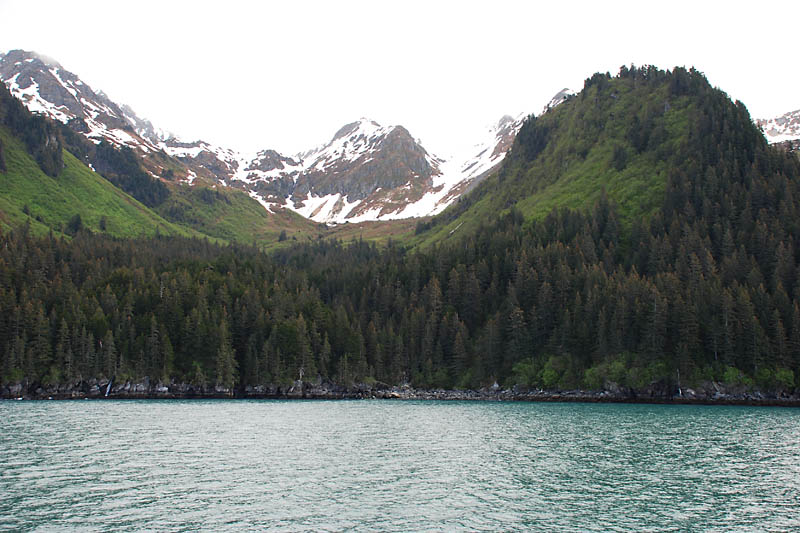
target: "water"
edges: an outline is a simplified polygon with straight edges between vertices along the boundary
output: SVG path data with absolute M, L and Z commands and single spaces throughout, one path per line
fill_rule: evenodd
M 800 410 L 773 408 L 573 404 L 364 401 L 123 401 L 0 402 L 0 530 L 80 531 L 131 530 L 284 530 L 293 531 L 548 530 L 657 531 L 680 530 L 800 530 Z

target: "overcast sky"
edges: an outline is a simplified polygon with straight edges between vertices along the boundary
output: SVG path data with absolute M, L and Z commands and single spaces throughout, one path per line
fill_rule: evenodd
M 618 72 L 619 65 L 694 66 L 733 98 L 743 100 L 754 117 L 769 117 L 800 108 L 800 73 L 797 56 L 800 1 L 722 2 L 691 1 L 651 2 L 550 2 L 486 0 L 482 2 L 396 1 L 322 1 L 285 0 L 280 2 L 138 0 L 134 2 L 88 1 L 0 0 L 0 52 L 20 47 L 49 56 L 118 103 L 125 103 L 157 126 L 189 139 L 199 138 L 246 152 L 270 147 L 291 155 L 329 140 L 339 127 L 364 115 L 385 125 L 402 124 L 432 152 L 445 155 L 478 140 L 484 127 L 506 114 L 537 112 L 562 87 L 581 89 L 584 80 L 596 71 Z

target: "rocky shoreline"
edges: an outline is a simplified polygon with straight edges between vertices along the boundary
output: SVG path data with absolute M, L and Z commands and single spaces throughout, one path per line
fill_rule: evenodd
M 290 385 L 280 386 L 261 386 L 232 389 L 221 387 L 205 387 L 182 383 L 152 383 L 146 378 L 140 382 L 119 382 L 97 379 L 71 384 L 52 386 L 37 384 L 7 384 L 0 386 L 0 399 L 50 400 L 83 399 L 321 399 L 329 400 L 356 399 L 434 400 L 453 401 L 501 401 L 622 403 L 708 404 L 800 407 L 800 393 L 790 392 L 763 391 L 726 386 L 713 382 L 705 383 L 696 389 L 659 386 L 654 385 L 640 391 L 609 384 L 603 391 L 571 390 L 547 390 L 523 387 L 503 388 L 496 385 L 476 390 L 419 389 L 408 386 L 390 386 L 382 383 L 354 385 L 347 387 L 328 381 L 314 383 L 297 381 Z

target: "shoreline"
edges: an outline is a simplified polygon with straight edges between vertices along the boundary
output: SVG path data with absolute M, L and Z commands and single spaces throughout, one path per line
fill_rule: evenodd
M 689 388 L 674 391 L 661 388 L 638 390 L 616 387 L 601 391 L 573 390 L 548 390 L 518 387 L 507 389 L 496 387 L 475 390 L 417 389 L 407 386 L 370 385 L 362 384 L 346 387 L 329 382 L 313 384 L 299 381 L 289 386 L 262 386 L 231 389 L 220 387 L 199 387 L 188 384 L 150 384 L 148 380 L 138 383 L 111 383 L 110 389 L 108 380 L 93 380 L 70 385 L 44 387 L 36 384 L 26 387 L 21 384 L 3 385 L 0 389 L 0 400 L 80 400 L 87 399 L 104 400 L 233 399 L 308 400 L 345 400 L 368 399 L 444 401 L 627 403 L 692 405 L 726 405 L 800 407 L 800 394 L 726 388 L 714 383 L 705 384 L 697 390 Z

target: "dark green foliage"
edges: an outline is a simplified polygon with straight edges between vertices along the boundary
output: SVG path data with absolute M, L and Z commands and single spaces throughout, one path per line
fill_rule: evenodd
M 86 121 L 78 117 L 74 117 L 68 120 L 66 125 L 73 131 L 80 133 L 88 133 L 89 129 Z
M 56 177 L 64 167 L 62 156 L 62 143 L 58 126 L 45 117 L 31 114 L 22 103 L 12 96 L 4 84 L 0 84 L 0 125 L 5 125 L 23 140 L 29 153 L 33 155 L 43 172 L 52 177 Z M 3 168 L 6 162 L 2 161 Z
M 752 158 L 754 148 L 766 143 L 743 107 L 730 101 L 724 93 L 712 87 L 699 71 L 676 68 L 670 72 L 651 67 L 622 67 L 618 77 L 598 73 L 587 80 L 581 93 L 538 117 L 529 117 L 522 126 L 501 170 L 476 187 L 474 191 L 432 221 L 429 228 L 419 227 L 418 239 L 427 244 L 446 238 L 452 233 L 457 238 L 475 231 L 479 222 L 494 217 L 495 213 L 518 209 L 527 220 L 542 220 L 555 208 L 566 207 L 587 211 L 603 194 L 616 204 L 620 224 L 627 227 L 635 220 L 652 215 L 661 205 L 671 172 L 694 176 L 700 167 L 717 162 L 718 148 L 731 143 L 739 157 Z
M 104 141 L 97 146 L 93 163 L 96 170 L 120 188 L 134 197 L 148 207 L 155 207 L 164 202 L 169 196 L 169 190 L 161 181 L 148 175 L 142 168 L 136 155 L 130 147 L 115 147 Z
M 25 143 L 29 153 L 33 155 L 43 172 L 52 177 L 56 177 L 65 166 L 62 155 L 62 147 L 66 148 L 83 162 L 93 164 L 98 172 L 149 207 L 153 207 L 163 202 L 170 193 L 164 184 L 148 175 L 142 168 L 137 157 L 129 147 L 116 148 L 105 142 L 96 146 L 77 132 L 85 131 L 86 125 L 82 119 L 73 119 L 66 125 L 57 123 L 43 116 L 32 115 L 3 85 L 0 89 L 0 125 L 5 125 Z M 0 156 L 0 161 L 4 166 L 4 161 Z
M 7 169 L 5 160 L 4 151 L 2 140 L 0 140 L 0 172 L 5 172 Z
M 75 235 L 83 229 L 83 223 L 80 214 L 75 214 L 68 222 L 65 228 L 65 232 L 69 235 Z
M 85 164 L 90 165 L 99 173 L 111 182 L 147 206 L 152 208 L 162 204 L 170 195 L 169 190 L 166 185 L 159 180 L 149 175 L 142 167 L 139 157 L 131 148 L 125 146 L 117 147 L 104 140 L 97 146 L 80 133 L 87 131 L 86 123 L 81 119 L 73 118 L 66 124 L 53 123 L 54 127 L 58 129 L 60 138 L 67 150 Z
M 547 169 L 560 150 L 574 150 L 569 157 L 595 159 L 612 178 L 639 169 L 656 169 L 664 182 L 646 199 L 653 205 L 637 217 L 599 182 L 596 197 L 581 209 L 558 208 L 534 218 L 523 211 L 525 195 L 460 233 L 457 243 L 437 243 L 421 251 L 408 251 L 391 243 L 383 250 L 359 240 L 345 245 L 333 242 L 299 245 L 268 255 L 244 245 L 223 247 L 196 240 L 160 237 L 148 240 L 118 241 L 102 235 L 79 231 L 71 242 L 31 236 L 25 228 L 0 236 L 0 366 L 3 380 L 55 381 L 106 375 L 174 379 L 208 385 L 285 384 L 301 377 L 313 381 L 317 374 L 344 383 L 376 380 L 395 385 L 407 381 L 421 387 L 474 387 L 499 383 L 546 387 L 673 387 L 713 379 L 744 387 L 754 385 L 776 391 L 796 387 L 800 363 L 800 162 L 795 156 L 769 147 L 751 123 L 743 105 L 731 102 L 694 71 L 623 68 L 616 79 L 599 73 L 588 80 L 585 92 L 562 105 L 576 105 L 587 98 L 603 108 L 572 116 L 569 107 L 557 108 L 551 118 L 531 121 L 495 185 L 505 179 L 519 193 L 547 186 L 552 175 L 530 173 L 530 163 Z M 442 220 L 499 198 L 480 188 Z M 629 103 L 644 100 L 659 106 L 633 111 L 627 106 L 615 107 L 613 94 Z M 201 202 L 216 207 L 225 202 L 210 190 L 196 192 Z M 561 119 L 588 133 L 564 141 Z M 593 135 L 606 136 L 602 149 L 580 143 Z

